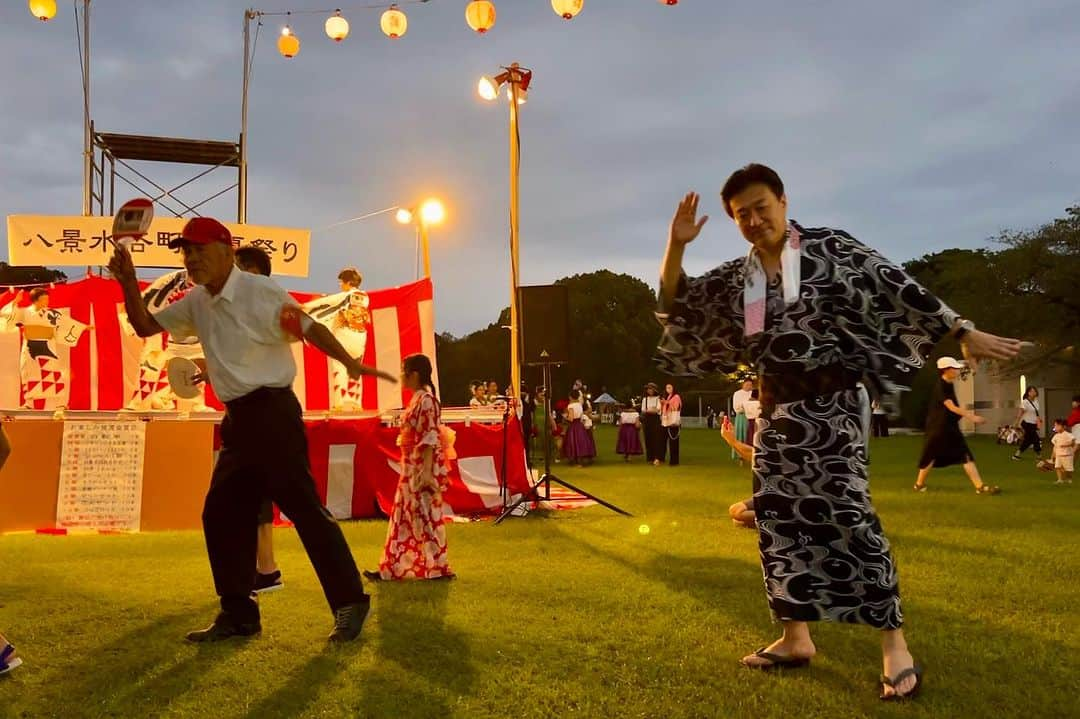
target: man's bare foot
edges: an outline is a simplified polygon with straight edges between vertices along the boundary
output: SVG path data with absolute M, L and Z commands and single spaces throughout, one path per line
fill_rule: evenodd
M 760 652 L 792 660 L 808 660 L 816 655 L 816 649 L 811 640 L 797 641 L 786 639 L 782 637 L 766 647 Z M 777 663 L 761 656 L 756 652 L 742 658 L 741 663 L 745 666 L 752 668 L 768 668 Z
M 909 651 L 904 647 L 883 653 L 883 674 L 887 677 L 897 677 L 905 670 L 914 666 L 915 662 Z M 914 689 L 918 677 L 909 674 L 894 687 L 884 686 L 882 692 L 883 696 L 890 696 L 894 694 L 907 695 Z

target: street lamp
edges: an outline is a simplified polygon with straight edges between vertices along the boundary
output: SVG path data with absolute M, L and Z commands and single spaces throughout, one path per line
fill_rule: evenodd
M 425 199 L 417 208 L 398 208 L 395 218 L 401 224 L 415 224 L 417 236 L 417 254 L 423 253 L 424 271 L 424 276 L 430 278 L 431 274 L 428 228 L 433 225 L 441 224 L 445 218 L 445 207 L 440 200 L 433 198 Z M 419 279 L 419 267 L 417 273 Z
M 518 122 L 519 106 L 524 103 L 532 77 L 532 71 L 514 63 L 493 77 L 482 77 L 478 84 L 478 92 L 483 99 L 491 101 L 497 99 L 501 85 L 506 85 L 510 111 L 509 137 L 510 145 L 510 233 L 511 289 L 510 300 L 511 388 L 515 395 L 519 392 L 520 385 L 519 334 L 520 323 L 517 298 L 517 291 L 519 284 L 519 177 L 520 145 L 518 133 Z

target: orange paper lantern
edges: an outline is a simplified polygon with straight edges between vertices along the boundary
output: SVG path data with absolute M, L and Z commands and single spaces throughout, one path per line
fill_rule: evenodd
M 385 11 L 381 17 L 380 24 L 382 30 L 386 35 L 392 39 L 396 39 L 404 35 L 407 30 L 407 18 L 404 12 L 400 11 L 396 5 L 392 5 L 389 9 Z
M 290 58 L 294 56 L 299 52 L 300 46 L 300 41 L 292 32 L 290 26 L 286 26 L 282 29 L 282 33 L 278 40 L 277 46 L 280 54 L 286 58 Z
M 496 12 L 494 3 L 487 0 L 473 0 L 466 5 L 465 16 L 468 25 L 475 31 L 480 34 L 486 33 L 496 23 Z
M 571 19 L 581 12 L 583 8 L 584 0 L 552 0 L 552 7 L 556 14 L 567 20 Z

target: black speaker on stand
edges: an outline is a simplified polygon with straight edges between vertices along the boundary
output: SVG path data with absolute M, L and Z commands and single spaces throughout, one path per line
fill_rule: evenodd
M 567 287 L 563 285 L 523 286 L 518 288 L 518 303 L 523 365 L 541 368 L 545 395 L 545 420 L 542 434 L 544 445 L 544 473 L 530 491 L 505 508 L 494 524 L 499 524 L 522 504 L 533 501 L 551 501 L 550 485 L 554 482 L 580 495 L 567 501 L 593 501 L 622 515 L 633 516 L 624 510 L 560 479 L 551 472 L 552 446 L 550 431 L 552 406 L 551 368 L 569 362 L 569 308 Z

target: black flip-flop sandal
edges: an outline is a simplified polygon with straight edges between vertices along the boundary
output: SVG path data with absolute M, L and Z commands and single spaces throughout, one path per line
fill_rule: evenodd
M 882 675 L 879 680 L 881 685 L 881 692 L 878 698 L 883 701 L 904 701 L 914 698 L 919 692 L 922 685 L 922 668 L 917 664 L 900 672 L 896 677 L 892 678 Z M 914 685 L 906 694 L 900 694 L 895 691 L 895 687 L 908 677 L 913 675 L 917 678 Z M 894 689 L 894 693 L 887 695 L 884 692 L 886 686 Z
M 753 653 L 753 655 L 771 662 L 771 664 L 765 665 L 749 664 L 744 661 L 740 663 L 749 668 L 764 671 L 769 671 L 807 667 L 810 663 L 810 658 L 784 657 L 765 651 L 766 647 L 761 647 Z

